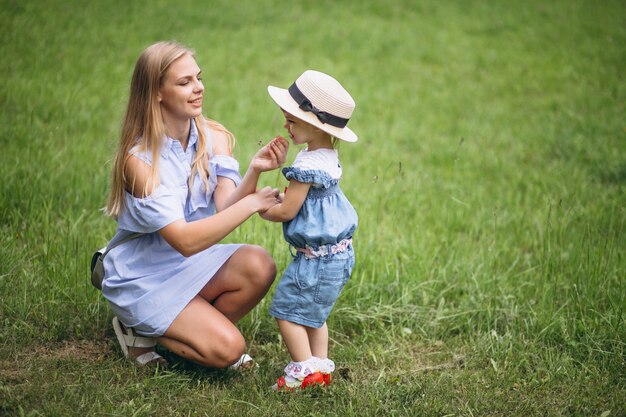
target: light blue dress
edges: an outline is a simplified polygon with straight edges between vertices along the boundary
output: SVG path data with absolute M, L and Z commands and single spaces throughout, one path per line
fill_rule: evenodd
M 117 242 L 134 231 L 146 234 L 117 246 L 108 253 L 104 260 L 105 276 L 102 288 L 103 295 L 109 302 L 115 315 L 127 326 L 133 327 L 140 334 L 154 337 L 163 335 L 173 321 L 179 314 L 241 245 L 233 244 L 217 244 L 201 252 L 186 258 L 168 244 L 157 231 L 180 218 L 189 222 L 208 217 L 215 213 L 213 194 L 219 176 L 228 178 L 238 185 L 241 180 L 238 163 L 234 158 L 217 154 L 209 160 L 209 190 L 205 190 L 204 184 L 197 174 L 191 189 L 187 186 L 192 162 L 196 153 L 198 137 L 196 125 L 192 120 L 188 145 L 185 152 L 178 140 L 166 138 L 159 158 L 160 186 L 147 198 L 137 198 L 126 192 L 125 207 L 118 218 L 118 227 L 111 243 Z M 152 162 L 151 152 L 143 153 L 135 148 L 130 152 L 151 166 Z
M 284 239 L 294 248 L 301 249 L 308 247 L 315 251 L 323 247 L 327 247 L 327 254 L 313 258 L 305 256 L 303 252 L 297 251 L 293 254 L 293 258 L 275 289 L 270 311 L 273 317 L 309 327 L 318 328 L 324 324 L 342 290 L 349 278 L 355 263 L 355 255 L 351 240 L 358 224 L 357 213 L 339 186 L 341 168 L 336 150 L 321 149 L 314 151 L 301 151 L 291 167 L 284 168 L 282 172 L 288 180 L 293 179 L 303 183 L 310 183 L 311 187 L 301 208 L 295 218 L 283 224 Z M 346 247 L 335 253 L 330 249 L 346 239 L 351 241 Z

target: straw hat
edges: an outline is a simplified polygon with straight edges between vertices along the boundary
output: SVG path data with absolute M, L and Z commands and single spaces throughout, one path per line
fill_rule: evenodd
M 268 85 L 268 92 L 271 97 L 283 110 L 337 138 L 349 142 L 355 142 L 359 139 L 356 134 L 346 126 L 355 108 L 355 102 L 348 92 L 343 88 L 339 82 L 329 75 L 313 70 L 307 70 L 287 89 L 280 88 Z

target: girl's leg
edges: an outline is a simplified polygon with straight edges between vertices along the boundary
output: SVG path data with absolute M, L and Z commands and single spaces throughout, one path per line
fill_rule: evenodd
M 335 368 L 334 362 L 328 358 L 328 329 L 325 322 L 321 328 L 307 328 L 312 352 L 315 357 L 322 360 L 318 363 L 323 379 L 323 385 L 329 385 L 332 379 L 331 375 Z
M 286 345 L 293 361 L 285 368 L 285 375 L 280 377 L 272 388 L 277 391 L 299 389 L 314 385 L 326 385 L 330 384 L 331 378 L 330 373 L 334 368 L 334 364 L 331 360 L 332 369 L 324 369 L 330 367 L 320 363 L 320 359 L 326 359 L 328 335 L 325 323 L 321 329 L 314 329 L 284 320 L 277 319 L 280 330 Z M 300 362 L 300 364 L 294 364 L 293 362 Z M 312 336 L 313 340 L 309 338 Z
M 283 339 L 292 359 L 292 361 L 297 362 L 308 360 L 312 355 L 307 329 L 306 327 L 285 320 L 277 319 L 277 322 Z
M 245 351 L 245 340 L 234 324 L 213 306 L 201 297 L 196 296 L 183 310 L 172 323 L 163 336 L 158 339 L 159 343 L 178 355 L 208 367 L 224 368 L 236 362 Z
M 326 359 L 328 354 L 328 328 L 325 322 L 322 327 L 316 328 L 306 327 L 310 348 L 312 355 L 321 359 Z
M 269 289 L 276 276 L 276 267 L 274 261 L 266 250 L 258 246 L 246 245 L 240 248 L 230 257 L 201 291 L 198 295 L 210 303 L 233 323 L 237 322 L 256 306 L 265 295 Z

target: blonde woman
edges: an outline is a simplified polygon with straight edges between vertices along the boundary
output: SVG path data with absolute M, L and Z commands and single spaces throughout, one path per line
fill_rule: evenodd
M 277 203 L 278 191 L 267 187 L 256 191 L 260 173 L 278 168 L 285 160 L 289 142 L 278 136 L 256 153 L 242 179 L 237 162 L 232 156 L 233 136 L 220 124 L 202 116 L 204 88 L 200 69 L 191 50 L 174 42 L 159 42 L 146 48 L 137 61 L 132 78 L 128 104 L 112 175 L 112 185 L 106 213 L 116 219 L 119 226 L 109 246 L 135 233 L 142 234 L 113 248 L 105 258 L 105 277 L 101 290 L 114 311 L 113 327 L 125 355 L 140 364 L 166 363 L 154 350 L 155 341 L 176 354 L 207 367 L 238 366 L 251 360 L 245 353 L 245 341 L 235 324 L 264 297 L 275 277 L 276 269 L 273 260 L 265 250 L 257 246 L 240 244 L 222 244 L 218 243 L 253 214 L 265 211 Z

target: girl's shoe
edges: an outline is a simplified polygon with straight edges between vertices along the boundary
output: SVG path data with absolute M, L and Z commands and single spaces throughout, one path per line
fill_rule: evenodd
M 321 372 L 316 372 L 307 376 L 302 380 L 298 380 L 290 381 L 286 380 L 285 376 L 279 377 L 276 384 L 271 388 L 275 391 L 294 391 L 298 389 L 304 389 L 311 386 L 319 385 L 324 386 L 328 385 L 326 382 L 325 378 Z M 327 380 L 330 381 L 330 378 Z
M 327 386 L 331 384 L 332 380 L 331 373 L 322 373 L 323 379 L 323 385 Z

